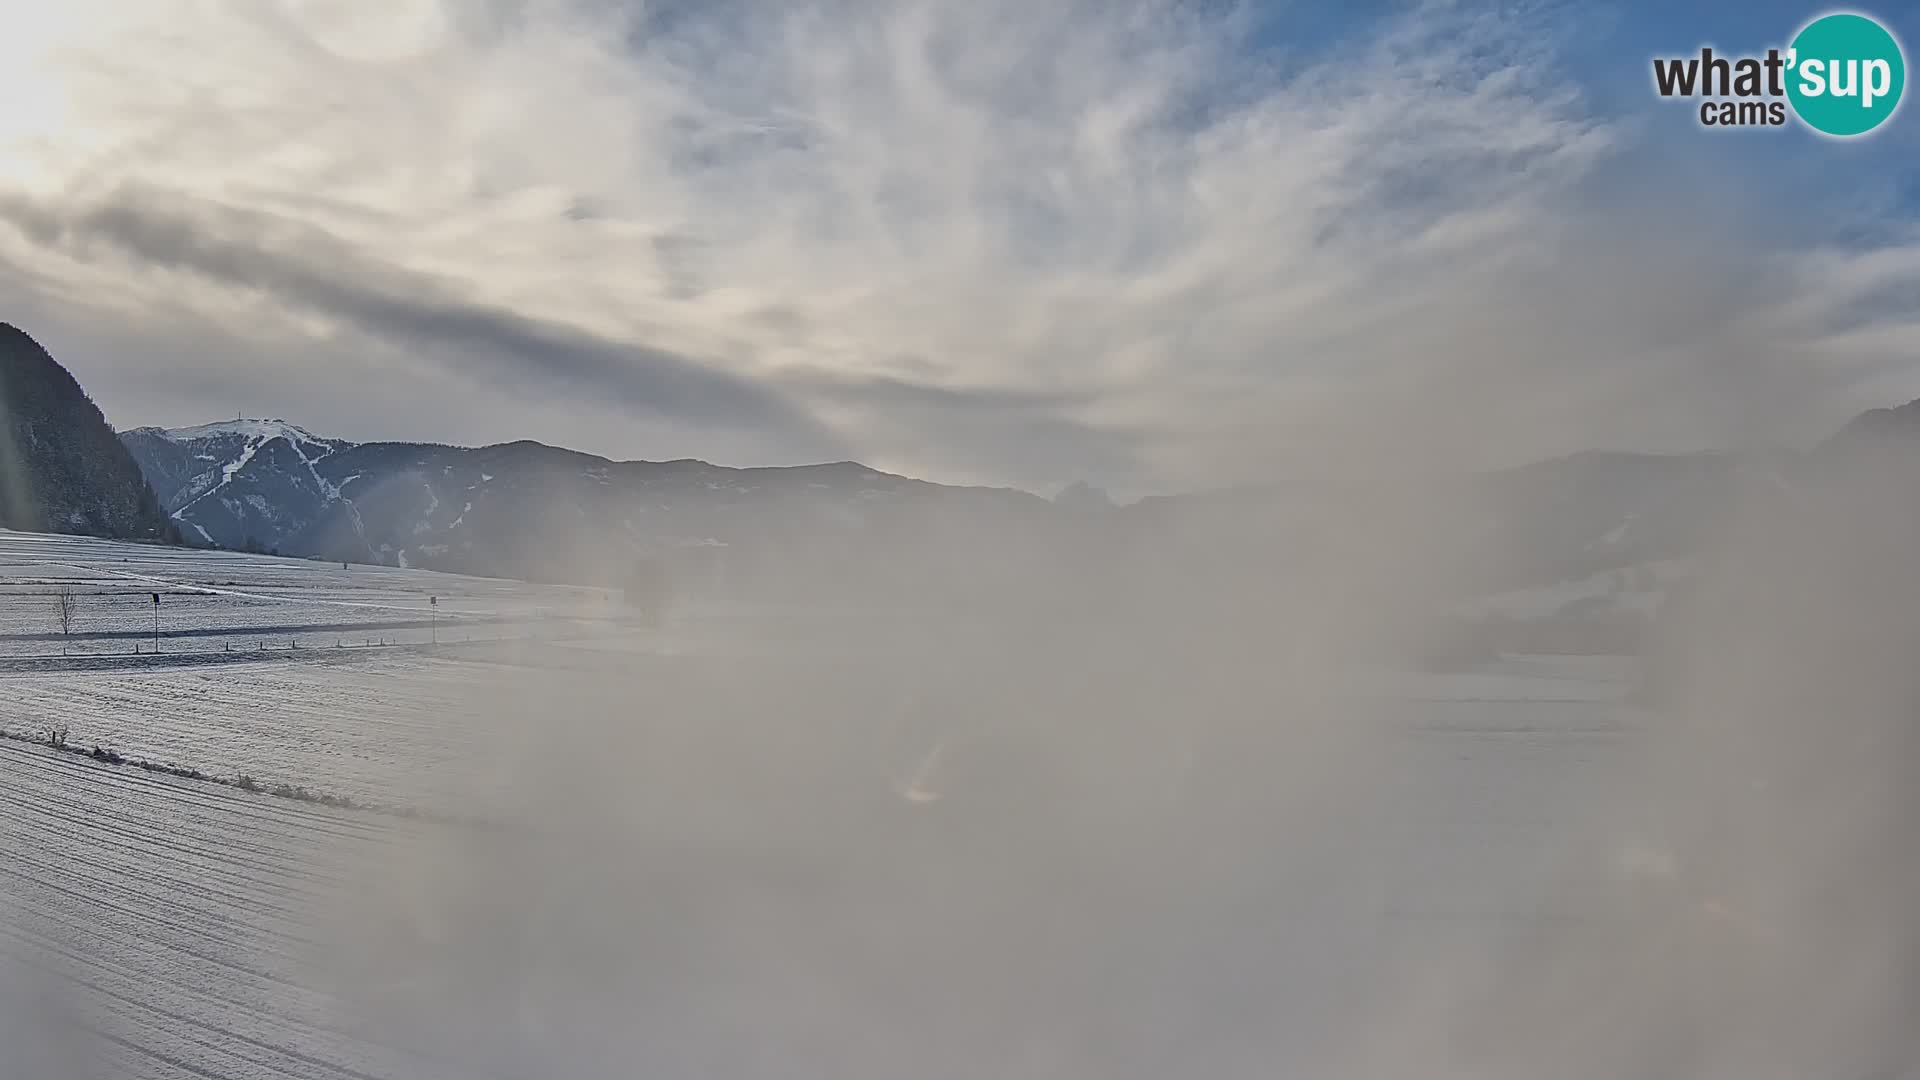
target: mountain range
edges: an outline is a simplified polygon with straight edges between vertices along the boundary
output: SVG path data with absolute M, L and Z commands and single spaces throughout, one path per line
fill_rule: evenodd
M 527 441 L 472 448 L 408 442 L 353 443 L 274 418 L 113 432 L 70 375 L 22 331 L 0 323 L 0 526 L 79 532 L 537 580 L 619 586 L 645 564 L 663 563 L 678 587 L 763 599 L 937 598 L 957 604 L 1016 594 L 1043 580 L 1049 597 L 1091 596 L 1169 579 L 1145 568 L 1176 566 L 1175 586 L 1231 594 L 1269 578 L 1300 586 L 1328 552 L 1349 564 L 1374 548 L 1382 565 L 1445 565 L 1481 615 L 1638 612 L 1708 540 L 1704 531 L 1741 491 L 1791 489 L 1833 463 L 1893 452 L 1920 441 L 1920 403 L 1865 413 L 1813 453 L 1766 458 L 1591 451 L 1492 473 L 1446 478 L 1412 492 L 1331 480 L 1155 497 L 1119 506 L 1098 488 L 1076 483 L 1051 500 L 1008 488 L 945 486 L 848 463 L 738 469 L 696 461 L 617 461 Z M 1418 542 L 1423 558 L 1404 558 L 1405 543 Z
M 892 533 L 936 504 L 984 516 L 1045 513 L 1048 502 L 1012 489 L 950 487 L 885 473 L 851 462 L 772 468 L 728 468 L 694 460 L 621 462 L 527 441 L 475 448 L 416 443 L 357 443 L 319 436 L 284 420 L 239 420 L 178 429 L 135 428 L 121 437 L 188 543 L 513 577 L 600 583 L 618 580 L 641 556 L 699 565 L 716 574 L 722 557 L 735 574 L 776 561 L 789 570 L 793 555 L 806 550 L 816 559 L 856 550 L 863 539 Z
M 735 583 L 806 575 L 837 582 L 909 547 L 927 554 L 928 573 L 938 573 L 939 557 L 1017 559 L 1024 552 L 1090 549 L 1093 533 L 1149 546 L 1172 544 L 1197 521 L 1208 535 L 1243 538 L 1251 559 L 1295 541 L 1313 519 L 1338 520 L 1354 510 L 1331 505 L 1325 494 L 1259 488 L 1160 498 L 1120 507 L 1098 489 L 1076 483 L 1051 500 L 1011 489 L 946 486 L 880 472 L 852 462 L 777 468 L 728 468 L 697 461 L 621 462 L 526 441 L 474 448 L 412 443 L 357 443 L 318 435 L 285 420 L 237 420 L 186 428 L 135 428 L 120 436 L 188 543 L 505 576 L 598 582 L 618 579 L 635 558 L 651 556 L 716 573 L 722 563 Z M 1592 452 L 1470 479 L 1451 499 L 1471 501 L 1486 532 L 1448 538 L 1464 550 L 1501 536 L 1501 548 L 1528 553 L 1526 561 L 1485 568 L 1488 588 L 1555 581 L 1664 558 L 1688 551 L 1699 510 L 1724 490 L 1735 463 L 1715 455 L 1673 456 Z

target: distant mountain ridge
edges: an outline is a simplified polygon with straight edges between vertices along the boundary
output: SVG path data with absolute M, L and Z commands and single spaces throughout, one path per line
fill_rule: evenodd
M 623 566 L 641 557 L 664 557 L 698 567 L 724 561 L 730 576 L 849 578 L 910 546 L 927 551 L 927 574 L 939 574 L 939 558 L 1014 561 L 1042 552 L 1086 551 L 1116 539 L 1153 545 L 1181 532 L 1171 521 L 1206 521 L 1220 535 L 1244 540 L 1235 558 L 1258 559 L 1350 512 L 1317 496 L 1263 488 L 1155 498 L 1122 507 L 1086 483 L 1072 484 L 1051 500 L 1009 489 L 952 487 L 890 474 L 851 462 L 772 468 L 731 468 L 698 461 L 623 462 L 526 441 L 471 448 L 415 443 L 352 443 L 276 419 L 229 421 L 178 429 L 139 428 L 121 436 L 190 543 L 507 576 L 600 582 L 619 579 Z M 1535 559 L 1487 568 L 1487 589 L 1565 580 L 1682 554 L 1692 545 L 1693 509 L 1724 487 L 1732 464 L 1718 456 L 1590 452 L 1466 480 L 1457 497 L 1479 507 L 1485 533 L 1424 537 L 1465 550 L 1497 533 L 1522 538 Z
M 0 527 L 134 539 L 167 540 L 175 534 L 137 463 L 72 375 L 26 332 L 10 324 L 0 323 Z
M 190 543 L 507 576 L 594 581 L 619 580 L 623 567 L 644 556 L 708 560 L 713 549 L 730 549 L 731 561 L 780 559 L 779 550 L 833 548 L 887 527 L 897 508 L 940 503 L 984 513 L 1030 511 L 1047 506 L 1039 497 L 1009 489 L 951 487 L 881 472 L 853 462 L 770 468 L 731 468 L 693 460 L 622 462 L 528 441 L 473 448 L 398 442 L 357 443 L 318 436 L 285 420 L 238 420 L 177 429 L 139 428 L 124 432 L 122 439 Z
M 1920 402 L 1865 412 L 1811 452 L 1751 456 L 1588 451 L 1504 471 L 1377 486 L 1305 471 L 1300 481 L 1149 498 L 1122 505 L 1084 480 L 1048 499 L 1008 488 L 950 486 L 887 473 L 854 462 L 739 469 L 693 460 L 623 462 L 529 441 L 474 447 L 332 439 L 282 419 L 240 419 L 180 428 L 140 427 L 116 435 L 72 376 L 22 329 L 0 322 L 0 527 L 179 542 L 539 580 L 611 585 L 630 580 L 641 563 L 665 560 L 679 584 L 762 598 L 940 597 L 951 604 L 1019 594 L 1089 597 L 1130 587 L 1148 565 L 1179 565 L 1173 587 L 1242 592 L 1250 582 L 1312 572 L 1317 557 L 1373 548 L 1411 564 L 1445 565 L 1467 596 L 1513 595 L 1486 610 L 1520 612 L 1572 597 L 1565 606 L 1643 608 L 1709 544 L 1705 532 L 1739 498 L 1802 500 L 1844 474 L 1895 494 L 1886 472 L 1920 464 Z
M 941 589 L 967 596 L 969 578 L 1034 574 L 1126 577 L 1125 559 L 1174 560 L 1219 576 L 1222 587 L 1375 539 L 1367 533 L 1420 543 L 1429 560 L 1464 574 L 1457 586 L 1480 597 L 1542 586 L 1566 585 L 1528 598 L 1623 590 L 1617 608 L 1643 608 L 1708 543 L 1706 532 L 1744 492 L 1793 488 L 1850 445 L 1920 446 L 1920 403 L 1864 414 L 1812 454 L 1769 457 L 1589 451 L 1496 472 L 1452 478 L 1422 490 L 1410 508 L 1392 504 L 1405 494 L 1317 482 L 1151 497 L 1121 507 L 1086 482 L 1069 485 L 1051 500 L 1012 489 L 948 486 L 886 473 L 852 462 L 769 468 L 733 468 L 692 460 L 623 462 L 528 441 L 473 448 L 403 442 L 360 443 L 325 437 L 285 420 L 236 420 L 178 429 L 138 428 L 120 437 L 188 542 L 501 576 L 601 584 L 620 581 L 643 558 L 677 563 L 676 579 L 753 592 L 771 585 L 829 596 Z M 1419 517 L 1419 505 L 1445 509 L 1430 522 Z M 1586 611 L 1608 605 L 1582 599 Z

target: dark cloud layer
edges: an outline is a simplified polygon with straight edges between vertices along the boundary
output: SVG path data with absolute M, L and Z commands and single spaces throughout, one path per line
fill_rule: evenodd
M 616 342 L 518 313 L 461 299 L 456 284 L 373 261 L 334 236 L 312 226 L 147 191 L 124 190 L 110 198 L 84 206 L 48 206 L 13 197 L 0 197 L 0 216 L 40 244 L 82 259 L 114 257 L 194 274 L 232 288 L 270 292 L 279 302 L 334 318 L 371 337 L 446 356 L 449 378 L 482 377 L 518 384 L 562 385 L 575 395 L 611 397 L 632 411 L 704 423 L 746 426 L 775 433 L 813 451 L 831 453 L 832 439 L 816 424 L 766 386 L 722 372 L 712 364 L 651 347 Z

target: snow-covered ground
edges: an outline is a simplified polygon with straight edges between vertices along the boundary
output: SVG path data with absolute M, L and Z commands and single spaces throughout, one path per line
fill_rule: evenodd
M 1477 617 L 1496 617 L 1519 620 L 1586 617 L 1624 614 L 1653 615 L 1659 612 L 1672 586 L 1685 579 L 1691 569 L 1685 559 L 1650 562 L 1596 573 L 1577 579 L 1522 588 L 1482 597 L 1461 606 L 1461 614 Z
M 167 667 L 144 671 L 0 673 L 0 729 L 28 734 L 63 724 L 73 745 L 108 747 L 124 755 L 227 777 L 246 775 L 265 785 L 285 783 L 386 805 L 436 805 L 466 796 L 472 778 L 464 766 L 476 758 L 495 714 L 477 703 L 525 680 L 493 665 L 376 650 L 377 655 L 251 664 Z
M 1461 674 L 1356 673 L 1338 692 L 1373 729 L 1334 821 L 1274 821 L 1272 847 L 1249 851 L 1169 839 L 1180 875 L 1101 855 L 1152 840 L 1146 817 L 1116 827 L 1006 818 L 990 773 L 925 769 L 926 745 L 874 747 L 881 724 L 856 716 L 794 718 L 747 695 L 693 724 L 656 709 L 672 664 L 671 632 L 624 625 L 592 593 L 403 571 L 0 533 L 0 625 L 18 634 L 41 630 L 48 587 L 93 588 L 88 627 L 136 627 L 151 609 L 113 607 L 115 590 L 165 589 L 168 662 L 77 671 L 44 642 L 6 645 L 21 664 L 0 674 L 0 728 L 66 727 L 70 744 L 392 805 L 550 815 L 553 832 L 537 839 L 302 803 L 0 740 L 0 1001 L 51 994 L 80 1031 L 58 1046 L 84 1046 L 104 1076 L 187 1078 L 881 1074 L 924 1050 L 947 1064 L 1070 1061 L 1117 1076 L 1179 1069 L 1179 1039 L 1153 1042 L 1156 1021 L 1198 1038 L 1228 1028 L 1324 1058 L 1346 1007 L 1380 997 L 1379 973 L 1604 923 L 1633 854 L 1619 786 L 1633 774 L 1647 720 L 1623 703 L 1634 672 L 1621 658 L 1510 658 Z M 377 623 L 359 635 L 418 643 L 423 599 L 433 594 L 450 620 L 526 629 L 563 610 L 590 648 L 544 641 L 422 649 L 335 646 L 321 630 L 301 630 L 303 648 L 229 663 L 221 632 L 236 627 Z M 1168 756 L 1166 806 L 1201 805 L 1192 821 L 1242 804 L 1203 787 L 1208 746 Z M 1222 767 L 1241 778 L 1266 767 L 1227 755 Z M 590 701 L 595 724 L 568 716 L 564 701 Z M 1027 1029 L 1055 1008 L 1066 1030 Z M 910 772 L 923 798 L 900 798 L 898 779 Z M 1297 775 L 1274 761 L 1275 787 Z
M 8 1039 L 7 1066 L 43 1070 L 10 1075 L 153 1078 L 471 1076 L 416 1049 L 377 1044 L 348 1028 L 315 976 L 327 968 L 314 932 L 354 884 L 353 855 L 379 843 L 395 823 L 376 816 L 329 809 L 81 760 L 43 748 L 0 743 L 0 796 L 6 824 L 0 833 L 0 985 L 8 1001 L 42 1001 L 49 1019 Z
M 162 652 L 196 652 L 324 646 L 425 644 L 435 637 L 451 642 L 558 636 L 616 628 L 629 615 L 607 590 L 550 586 L 368 565 L 352 566 L 298 559 L 122 543 L 0 530 L 0 656 L 114 655 L 153 651 L 156 631 Z M 62 624 L 62 596 L 69 598 L 71 618 Z M 160 595 L 157 614 L 151 597 Z

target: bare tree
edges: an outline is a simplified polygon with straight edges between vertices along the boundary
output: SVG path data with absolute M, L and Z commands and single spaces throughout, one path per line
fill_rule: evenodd
M 64 637 L 71 634 L 76 607 L 76 600 L 71 590 L 62 590 L 57 597 L 57 616 L 60 632 Z

